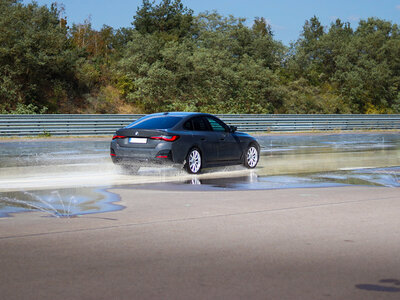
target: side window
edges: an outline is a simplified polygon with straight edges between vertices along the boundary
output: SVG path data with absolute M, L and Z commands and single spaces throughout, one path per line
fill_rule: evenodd
M 193 129 L 192 119 L 191 119 L 187 121 L 186 121 L 183 126 L 184 128 L 184 129 L 192 131 Z
M 192 119 L 193 126 L 193 130 L 198 131 L 207 131 L 208 129 L 207 125 L 205 121 L 202 117 L 196 117 Z
M 222 132 L 223 132 L 227 131 L 227 129 L 222 123 L 215 119 L 210 117 L 206 117 L 213 131 Z

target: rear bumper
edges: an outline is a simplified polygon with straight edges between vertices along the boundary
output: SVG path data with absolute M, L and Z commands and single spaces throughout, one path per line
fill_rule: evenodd
M 167 147 L 157 147 L 153 149 L 144 148 L 140 149 L 136 148 L 121 147 L 116 143 L 112 141 L 110 148 L 110 155 L 113 163 L 118 164 L 133 164 L 138 163 L 161 164 L 174 164 L 171 149 Z

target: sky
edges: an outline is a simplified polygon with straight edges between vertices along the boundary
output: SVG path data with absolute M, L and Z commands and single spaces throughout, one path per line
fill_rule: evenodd
M 193 10 L 195 14 L 214 10 L 225 16 L 231 15 L 246 18 L 250 27 L 255 17 L 264 17 L 271 25 L 275 38 L 288 45 L 298 39 L 305 21 L 316 15 L 324 26 L 328 26 L 338 18 L 346 22 L 350 22 L 355 29 L 360 19 L 366 19 L 370 17 L 377 17 L 400 25 L 400 0 L 281 0 L 196 0 L 182 0 L 183 4 Z M 57 0 L 58 4 L 63 4 L 67 18 L 68 24 L 81 23 L 90 18 L 93 28 L 100 29 L 104 23 L 116 29 L 122 27 L 130 27 L 137 8 L 142 5 L 142 0 Z M 41 5 L 48 5 L 56 1 L 42 0 L 35 0 Z M 22 0 L 26 5 L 31 0 Z

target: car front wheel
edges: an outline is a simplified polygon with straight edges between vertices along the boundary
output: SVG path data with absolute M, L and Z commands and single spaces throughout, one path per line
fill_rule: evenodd
M 193 148 L 188 154 L 186 160 L 185 168 L 188 173 L 193 174 L 197 174 L 200 172 L 202 165 L 202 159 L 200 151 L 196 148 Z
M 258 163 L 259 157 L 259 152 L 257 147 L 253 145 L 250 145 L 247 149 L 245 153 L 244 162 L 244 166 L 251 169 L 256 167 Z

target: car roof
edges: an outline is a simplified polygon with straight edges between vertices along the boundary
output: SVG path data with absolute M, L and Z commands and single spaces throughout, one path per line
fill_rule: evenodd
M 163 116 L 161 115 L 169 116 L 173 116 L 184 117 L 198 115 L 210 115 L 206 113 L 194 112 L 165 112 L 161 113 L 154 113 L 146 116 Z

